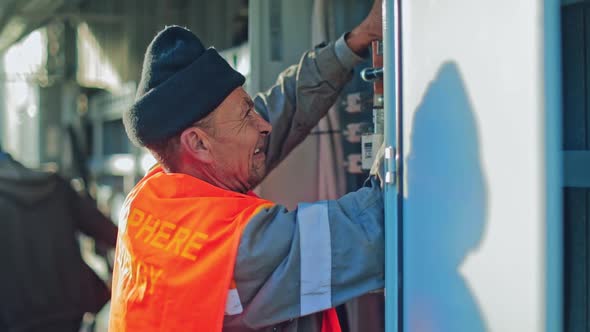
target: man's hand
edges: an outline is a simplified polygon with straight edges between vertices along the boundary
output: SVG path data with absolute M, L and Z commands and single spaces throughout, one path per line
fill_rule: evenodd
M 382 40 L 382 0 L 375 0 L 370 12 L 366 18 L 346 36 L 346 43 L 352 51 L 359 55 L 365 54 L 369 46 L 373 40 Z

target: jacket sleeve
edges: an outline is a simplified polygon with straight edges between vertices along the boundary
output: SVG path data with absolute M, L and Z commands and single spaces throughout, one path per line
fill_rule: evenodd
M 254 97 L 255 110 L 273 125 L 273 130 L 270 136 L 267 154 L 267 171 L 273 170 L 296 146 L 304 140 L 311 130 L 330 109 L 342 89 L 352 76 L 352 70 L 362 59 L 347 46 L 343 35 L 334 43 L 318 45 L 315 49 L 307 52 L 303 55 L 299 63 L 288 68 L 280 74 L 275 85 L 265 92 Z
M 75 192 L 67 182 L 63 180 L 61 182 L 65 187 L 72 212 L 76 221 L 77 228 L 87 235 L 102 243 L 112 247 L 116 246 L 117 233 L 118 229 L 112 222 L 112 221 L 101 213 L 90 198 L 86 196 L 82 196 Z
M 383 198 L 377 179 L 371 179 L 366 186 L 337 200 L 300 204 L 296 210 L 289 212 L 284 207 L 278 206 L 260 212 L 250 220 L 243 233 L 238 251 L 234 274 L 237 290 L 243 309 L 241 314 L 225 317 L 226 330 L 238 331 L 256 329 L 305 316 L 331 308 L 370 291 L 384 287 L 384 249 Z

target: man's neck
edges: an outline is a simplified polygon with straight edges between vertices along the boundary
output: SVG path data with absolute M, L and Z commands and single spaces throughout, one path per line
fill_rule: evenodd
M 248 192 L 251 189 L 245 184 L 241 183 L 238 181 L 231 181 L 231 180 L 218 175 L 218 173 L 213 170 L 209 169 L 205 167 L 201 168 L 196 168 L 184 167 L 179 170 L 179 174 L 180 173 L 186 174 L 208 183 L 214 186 L 227 190 L 244 194 Z

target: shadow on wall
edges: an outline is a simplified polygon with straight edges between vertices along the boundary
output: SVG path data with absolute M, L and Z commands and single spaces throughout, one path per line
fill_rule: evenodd
M 479 307 L 465 279 L 460 275 L 459 267 L 469 252 L 478 246 L 484 230 L 487 207 L 487 186 L 481 166 L 477 123 L 459 69 L 455 63 L 447 62 L 441 66 L 434 81 L 430 84 L 414 116 L 411 135 L 410 149 L 407 164 L 407 196 L 404 201 L 404 322 L 406 331 L 479 332 L 487 329 Z

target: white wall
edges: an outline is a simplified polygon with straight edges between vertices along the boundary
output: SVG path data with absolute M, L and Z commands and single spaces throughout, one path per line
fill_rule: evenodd
M 545 243 L 547 190 L 545 184 L 545 112 L 543 2 L 531 0 L 474 1 L 470 0 L 402 0 L 403 86 L 403 123 L 405 180 L 404 199 L 404 325 L 406 331 L 545 331 Z

